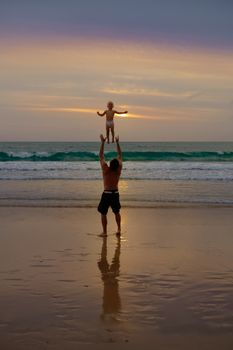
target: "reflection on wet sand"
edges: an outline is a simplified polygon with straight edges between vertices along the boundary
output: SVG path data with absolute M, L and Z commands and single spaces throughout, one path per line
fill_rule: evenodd
M 98 265 L 100 272 L 101 270 L 101 275 L 103 283 L 103 302 L 102 306 L 103 308 L 102 312 L 101 317 L 104 320 L 109 317 L 113 320 L 115 320 L 121 309 L 121 300 L 119 292 L 119 284 L 118 277 L 120 273 L 120 257 L 121 241 L 118 237 L 117 242 L 114 255 L 111 264 L 108 263 L 107 256 L 107 238 L 103 238 L 103 240 L 100 260 L 98 261 Z

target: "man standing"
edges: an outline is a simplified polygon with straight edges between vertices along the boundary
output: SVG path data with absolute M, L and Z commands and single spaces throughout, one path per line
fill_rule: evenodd
M 101 198 L 100 202 L 98 206 L 98 210 L 101 214 L 101 218 L 103 229 L 103 236 L 107 236 L 107 214 L 109 207 L 111 207 L 116 219 L 117 227 L 117 235 L 121 235 L 121 222 L 120 209 L 121 207 L 119 199 L 118 184 L 120 178 L 122 167 L 122 152 L 119 143 L 119 136 L 115 138 L 116 142 L 118 157 L 110 161 L 109 166 L 106 162 L 104 158 L 104 145 L 106 140 L 101 133 L 100 137 L 101 143 L 99 157 L 102 170 L 104 187 L 104 191 Z

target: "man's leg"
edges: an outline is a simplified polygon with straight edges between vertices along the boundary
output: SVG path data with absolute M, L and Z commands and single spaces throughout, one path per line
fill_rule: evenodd
M 122 234 L 121 233 L 121 217 L 120 213 L 115 213 L 115 217 L 118 229 L 117 234 L 118 235 Z
M 107 235 L 107 215 L 105 215 L 101 214 L 101 218 L 103 229 L 103 235 Z

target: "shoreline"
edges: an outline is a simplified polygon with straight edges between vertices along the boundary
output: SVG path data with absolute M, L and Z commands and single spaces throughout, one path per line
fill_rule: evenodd
M 122 234 L 120 238 L 115 237 L 116 227 L 113 213 L 109 213 L 108 238 L 100 238 L 101 229 L 100 216 L 95 208 L 89 208 L 3 207 L 0 210 L 1 232 L 0 241 L 0 346 L 5 349 L 25 350 L 45 348 L 49 350 L 56 350 L 84 348 L 90 344 L 102 348 L 111 344 L 139 350 L 142 345 L 157 344 L 160 349 L 188 349 L 192 338 L 192 349 L 196 348 L 194 344 L 206 349 L 229 349 L 229 344 L 233 345 L 232 322 L 233 237 L 231 233 L 233 222 L 232 208 L 219 207 L 151 208 L 122 208 Z
M 183 209 L 188 208 L 192 209 L 213 208 L 233 208 L 233 204 L 219 203 L 193 203 L 185 202 L 181 203 L 161 202 L 151 205 L 138 205 L 134 204 L 130 205 L 126 205 L 122 204 L 121 207 L 121 211 L 125 209 Z M 75 209 L 97 209 L 98 203 L 94 204 L 75 204 L 71 205 L 59 204 L 43 204 L 38 203 L 34 204 L 30 203 L 24 204 L 26 203 L 3 203 L 2 204 L 0 200 L 0 208 L 46 208 Z M 111 212 L 111 207 L 108 211 Z
M 119 184 L 120 199 L 123 207 L 132 207 L 136 208 L 143 207 L 149 208 L 150 207 L 172 207 L 220 206 L 233 207 L 233 182 L 227 182 L 179 181 L 133 180 L 127 181 L 122 178 Z M 0 207 L 7 206 L 15 206 L 60 207 L 91 207 L 95 208 L 98 204 L 103 190 L 103 186 L 102 181 L 98 180 L 9 180 L 11 181 L 0 180 Z

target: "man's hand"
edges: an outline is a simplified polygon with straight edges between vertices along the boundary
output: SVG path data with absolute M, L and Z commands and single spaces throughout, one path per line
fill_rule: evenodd
M 119 143 L 119 135 L 115 137 L 116 144 L 117 143 Z
M 106 136 L 104 139 L 104 137 L 101 133 L 100 138 L 101 142 L 104 143 L 105 143 L 106 139 Z

